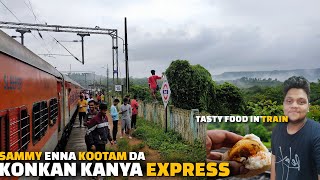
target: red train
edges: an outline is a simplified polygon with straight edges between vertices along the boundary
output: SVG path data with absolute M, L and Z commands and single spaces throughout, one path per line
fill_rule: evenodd
M 80 93 L 83 89 L 81 85 L 66 76 L 62 74 L 52 66 L 25 47 L 0 30 L 0 92 L 1 96 L 0 111 L 0 151 L 40 151 L 44 152 L 58 150 L 65 145 L 69 133 L 77 110 L 77 103 Z

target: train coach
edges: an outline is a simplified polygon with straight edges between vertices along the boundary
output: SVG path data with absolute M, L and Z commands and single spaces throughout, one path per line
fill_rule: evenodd
M 42 152 L 58 150 L 62 148 L 66 142 L 75 116 L 77 111 L 77 103 L 80 93 L 83 89 L 81 85 L 61 73 L 44 60 L 0 30 L 0 93 L 1 97 L 0 110 L 0 151 L 42 151 Z

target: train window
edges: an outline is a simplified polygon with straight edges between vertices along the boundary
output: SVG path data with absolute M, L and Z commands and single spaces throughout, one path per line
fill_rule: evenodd
M 29 124 L 30 118 L 27 112 L 27 109 L 21 109 L 20 112 L 20 119 L 21 135 L 21 150 L 26 150 L 30 141 L 30 122 Z
M 42 101 L 41 104 L 41 108 L 40 113 L 41 111 L 40 115 L 41 113 L 41 128 L 40 132 L 41 136 L 44 136 L 47 130 L 47 128 L 49 124 L 48 108 L 47 103 L 46 101 Z
M 20 151 L 21 132 L 20 119 L 20 112 L 19 108 L 13 108 L 8 110 L 9 113 L 9 117 L 8 138 L 9 145 L 8 150 L 13 152 Z
M 33 141 L 34 144 L 42 138 L 45 134 L 46 133 L 49 122 L 49 118 L 48 111 L 47 101 L 44 101 L 36 103 L 33 106 L 33 117 L 32 121 L 33 131 L 32 133 Z
M 6 137 L 7 135 L 7 128 L 8 130 L 7 124 L 8 120 L 7 119 L 7 111 L 0 111 L 0 151 L 7 151 L 7 141 L 8 137 Z
M 56 98 L 52 99 L 51 98 L 49 105 L 50 103 L 49 107 L 50 115 L 50 125 L 54 125 L 56 123 L 58 115 L 58 102 Z
M 33 143 L 35 144 L 36 142 L 40 140 L 41 136 L 40 137 L 41 123 L 40 103 L 41 104 L 40 102 L 33 104 L 33 108 L 32 113 L 33 113 L 32 120 L 32 125 L 33 129 L 32 134 Z

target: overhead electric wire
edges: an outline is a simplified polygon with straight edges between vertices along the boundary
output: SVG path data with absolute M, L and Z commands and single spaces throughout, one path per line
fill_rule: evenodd
M 65 50 L 69 52 L 69 54 L 73 56 L 76 60 L 82 63 L 82 61 L 81 61 L 75 56 L 64 46 L 55 38 L 53 37 L 55 41 L 61 45 Z
M 29 3 L 27 4 L 25 0 L 24 1 L 24 3 L 31 12 L 33 15 L 35 19 L 36 23 L 40 23 L 41 25 L 41 23 L 38 17 L 36 16 L 31 3 L 30 0 L 28 0 Z M 47 45 L 48 47 L 48 45 L 44 39 L 43 38 L 43 37 L 39 31 L 38 29 L 38 33 L 41 38 L 43 41 L 46 47 Z M 50 47 L 51 45 L 51 50 L 53 50 L 53 48 L 51 44 Z M 48 53 L 51 54 L 51 53 L 52 52 Z
M 21 21 L 19 19 L 8 7 L 0 0 L 0 3 L 13 15 L 20 23 Z
M 13 16 L 21 23 L 20 19 L 5 5 L 2 1 L 3 0 L 0 0 L 0 2 Z M 37 39 L 35 35 L 31 32 L 30 32 L 33 36 L 35 39 L 40 40 L 38 39 Z M 49 52 L 47 53 L 52 53 L 46 48 L 44 47 L 42 48 L 47 49 L 45 50 Z
M 29 9 L 30 9 L 33 14 L 35 18 L 36 21 L 38 19 L 34 12 L 33 7 L 32 9 L 32 5 L 30 1 L 31 0 L 28 0 L 30 6 L 30 8 L 24 0 L 24 2 Z
M 78 58 L 74 55 L 63 45 L 54 37 L 48 32 L 47 32 L 49 36 L 50 36 L 60 45 L 72 56 L 78 61 L 82 63 Z M 28 0 L 30 6 L 30 8 L 24 0 L 24 2 L 25 4 L 32 13 L 34 15 L 35 19 L 35 21 L 39 22 L 40 23 L 41 23 L 35 14 L 33 10 L 32 5 L 30 1 L 31 0 Z M 53 53 L 48 53 L 51 54 Z
M 60 45 L 72 56 L 77 60 L 80 62 L 81 62 L 78 58 L 73 55 L 69 50 L 58 41 L 50 34 L 48 33 L 58 44 L 59 42 L 59 46 Z M 30 8 L 24 0 L 24 2 L 25 4 L 32 13 L 34 16 L 36 21 L 40 22 L 34 12 L 30 1 L 28 0 L 29 1 L 29 5 L 32 7 Z M 15 17 L 21 24 L 21 21 L 7 6 L 0 0 L 0 3 Z M 50 52 L 46 47 L 44 47 L 48 52 L 48 54 L 52 54 L 51 50 Z M 40 40 L 38 39 L 37 39 L 35 35 L 31 32 L 31 33 L 34 37 L 35 39 Z M 40 36 L 41 37 L 45 45 L 47 45 L 42 37 Z M 38 34 L 40 35 L 40 33 Z

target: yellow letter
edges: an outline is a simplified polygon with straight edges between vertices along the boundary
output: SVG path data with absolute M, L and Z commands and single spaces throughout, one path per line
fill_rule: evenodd
M 14 154 L 16 160 L 24 160 L 24 152 L 15 152 L 15 156 Z
M 8 152 L 7 155 L 6 160 L 15 160 L 13 156 L 13 153 L 12 152 Z
M 87 152 L 86 154 L 85 152 L 86 160 L 90 161 L 94 160 L 94 153 L 92 152 Z
M 32 152 L 26 152 L 25 155 L 25 160 L 35 160 L 35 156 L 33 155 L 36 153 Z
M 194 172 L 193 174 L 194 168 L 194 164 L 190 163 L 183 163 L 183 176 L 194 176 Z
M 212 177 L 217 176 L 218 172 L 216 165 L 217 167 L 217 163 L 215 162 L 211 162 L 207 164 L 207 176 L 211 176 Z
M 78 160 L 86 160 L 85 157 L 85 152 L 79 152 L 78 155 Z
M 226 176 L 230 175 L 229 163 L 225 162 L 221 163 L 219 165 L 219 172 L 220 170 L 219 175 L 220 176 Z
M 158 167 L 159 167 L 159 171 L 157 175 L 158 176 L 169 176 L 168 169 L 167 169 L 169 165 L 169 163 L 157 163 Z
M 153 166 L 156 166 L 156 163 L 147 163 L 147 176 L 156 176 L 157 175 L 155 171 L 155 167 Z
M 4 161 L 6 158 L 5 152 L 0 152 L 0 161 Z
M 279 122 L 279 119 L 281 120 L 281 119 L 280 115 L 278 120 L 278 117 L 276 116 L 273 117 L 273 122 Z
M 117 160 L 127 160 L 127 156 L 126 152 L 117 152 L 117 158 L 118 156 Z
M 288 122 L 288 116 L 282 116 L 282 121 L 280 122 Z
M 170 168 L 170 176 L 175 176 L 176 173 L 180 173 L 182 169 L 182 167 L 180 163 L 171 163 Z
M 205 176 L 204 167 L 205 167 L 205 163 L 196 163 L 196 176 Z
M 42 159 L 41 158 L 42 152 L 35 152 L 36 157 L 38 161 Z

